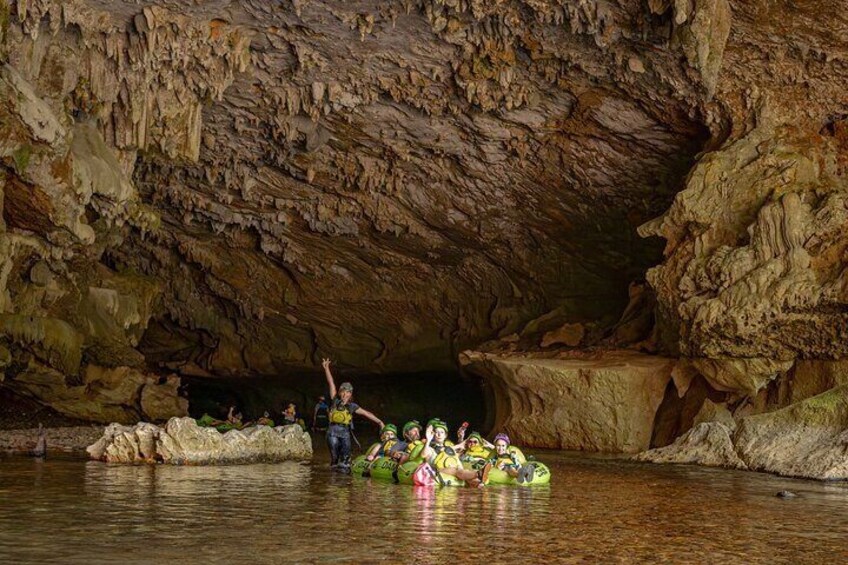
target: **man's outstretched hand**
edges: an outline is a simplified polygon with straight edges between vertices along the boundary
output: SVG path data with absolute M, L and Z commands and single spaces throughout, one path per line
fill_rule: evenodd
M 332 361 L 328 358 L 324 358 L 322 361 L 322 367 L 326 370 L 328 370 L 330 366 L 331 362 Z

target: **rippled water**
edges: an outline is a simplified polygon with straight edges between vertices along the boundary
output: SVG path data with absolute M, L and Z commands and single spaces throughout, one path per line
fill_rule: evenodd
M 365 562 L 478 563 L 713 562 L 818 563 L 848 561 L 848 485 L 789 480 L 758 474 L 673 466 L 658 466 L 546 452 L 539 458 L 549 463 L 554 474 L 551 486 L 531 489 L 492 487 L 482 490 L 445 488 L 438 490 L 377 483 L 329 473 L 324 462 L 220 467 L 114 466 L 77 460 L 0 459 L 0 563 L 35 562 L 78 563 L 135 563 L 159 561 L 269 563 L 332 563 Z M 783 500 L 773 495 L 784 488 L 798 493 L 798 498 Z

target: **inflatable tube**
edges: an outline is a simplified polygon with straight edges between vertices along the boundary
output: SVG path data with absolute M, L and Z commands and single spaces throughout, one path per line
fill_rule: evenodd
M 419 486 L 441 486 L 460 487 L 465 486 L 465 482 L 453 476 L 440 472 L 441 484 L 435 477 L 431 477 L 430 474 L 424 471 L 423 466 L 428 464 L 421 462 L 414 462 L 416 463 L 407 462 L 398 469 L 398 482 L 405 484 L 413 484 Z
M 549 468 L 542 463 L 534 461 L 527 464 L 534 465 L 534 476 L 532 481 L 524 483 L 519 483 L 517 479 L 512 477 L 503 470 L 492 468 L 489 474 L 489 480 L 487 484 L 498 485 L 523 486 L 535 486 L 546 485 L 550 483 L 551 475 Z
M 352 461 L 351 473 L 355 476 L 366 477 L 370 476 L 374 479 L 389 482 L 397 482 L 401 484 L 413 485 L 415 472 L 423 462 L 419 460 L 409 460 L 398 466 L 395 461 L 385 457 L 377 458 L 371 465 L 365 460 L 365 456 L 359 456 Z M 520 483 L 504 471 L 495 468 L 491 469 L 487 485 L 530 486 L 546 485 L 550 483 L 551 473 L 546 465 L 537 461 L 528 463 L 535 467 L 533 480 L 528 483 Z M 477 470 L 481 460 L 477 459 L 460 462 L 460 458 L 453 456 L 448 456 L 441 461 L 440 470 L 446 467 L 460 467 Z M 465 482 L 450 475 L 440 473 L 445 485 L 458 487 L 464 486 Z
M 369 477 L 369 470 L 370 462 L 366 461 L 365 455 L 360 455 L 352 461 L 351 469 L 351 473 L 353 476 L 364 477 Z
M 379 457 L 374 460 L 370 468 L 370 475 L 372 479 L 390 482 L 395 482 L 395 472 L 397 471 L 398 467 L 397 463 L 389 457 Z
M 397 479 L 400 484 L 405 484 L 410 485 L 414 484 L 413 475 L 415 471 L 421 463 L 421 461 L 415 461 L 409 460 L 397 467 Z

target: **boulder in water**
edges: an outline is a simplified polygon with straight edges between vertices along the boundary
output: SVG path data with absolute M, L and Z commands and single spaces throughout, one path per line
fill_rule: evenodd
M 109 425 L 102 438 L 88 448 L 90 458 L 113 463 L 127 463 L 160 462 L 174 464 L 217 464 L 263 462 L 273 462 L 287 460 L 307 460 L 312 458 L 312 445 L 310 436 L 298 425 L 281 426 L 274 428 L 263 426 L 250 427 L 243 430 L 231 430 L 223 434 L 212 428 L 199 427 L 192 418 L 171 418 L 163 428 L 147 423 L 139 423 L 134 426 Z
M 731 436 L 732 432 L 730 428 L 721 422 L 704 422 L 697 425 L 680 437 L 672 445 L 644 452 L 634 457 L 635 460 L 663 463 L 693 464 L 741 469 L 747 469 L 746 465 L 739 457 L 735 451 Z
M 634 459 L 662 463 L 688 463 L 763 471 L 785 476 L 825 480 L 848 480 L 848 385 L 841 385 L 821 394 L 772 412 L 748 416 L 740 419 L 736 431 L 720 422 L 704 422 L 697 425 L 669 446 L 648 451 L 638 455 Z

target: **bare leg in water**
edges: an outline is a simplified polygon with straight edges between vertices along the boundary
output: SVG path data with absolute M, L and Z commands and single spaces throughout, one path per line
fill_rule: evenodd
M 47 449 L 45 431 L 42 424 L 39 422 L 39 428 L 38 432 L 39 434 L 35 448 L 32 453 L 34 457 L 41 458 L 46 458 L 47 453 Z

